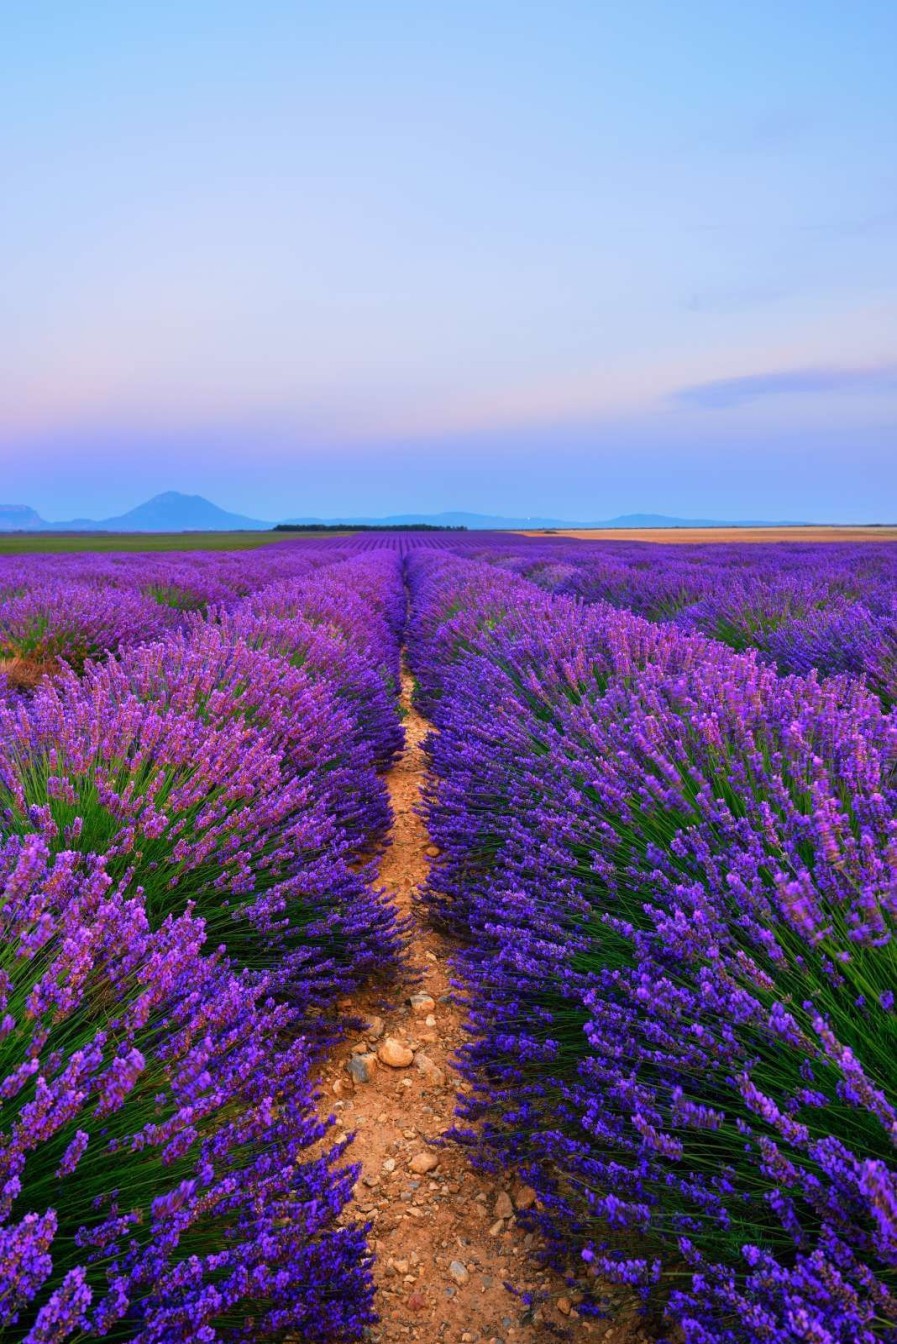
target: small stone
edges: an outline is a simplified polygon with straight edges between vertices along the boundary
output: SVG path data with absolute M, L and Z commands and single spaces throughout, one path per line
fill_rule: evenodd
M 415 1066 L 423 1073 L 429 1083 L 435 1085 L 442 1085 L 446 1079 L 443 1072 L 425 1052 L 419 1051 L 414 1057 Z
M 560 1297 L 557 1301 L 556 1305 L 558 1310 L 562 1315 L 567 1316 L 571 1314 L 572 1305 L 569 1299 L 565 1297 Z
M 371 1020 L 366 1033 L 369 1040 L 376 1041 L 382 1036 L 384 1029 L 384 1023 L 382 1017 L 376 1016 Z
M 435 1006 L 435 1001 L 429 994 L 423 993 L 415 993 L 409 997 L 408 1002 L 413 1010 L 416 1014 L 425 1013 L 430 1013 Z
M 337 1078 L 332 1085 L 332 1091 L 335 1096 L 340 1097 L 343 1091 L 343 1084 L 341 1080 Z
M 347 1071 L 356 1083 L 366 1084 L 371 1082 L 376 1068 L 376 1058 L 373 1053 L 353 1054 L 346 1064 Z
M 352 1053 L 357 1054 L 361 1054 L 368 1053 L 368 1045 L 364 1042 L 354 1044 L 352 1048 Z
M 392 1037 L 387 1037 L 377 1050 L 377 1057 L 381 1062 L 392 1068 L 407 1068 L 412 1062 L 415 1056 L 409 1047 Z
M 504 1231 L 505 1225 L 504 1221 L 502 1219 L 498 1219 L 489 1229 L 489 1235 L 493 1237 L 499 1236 Z
M 429 1027 L 435 1027 L 437 1024 L 437 1020 L 434 1015 L 430 1012 L 425 1019 L 425 1025 Z
M 410 1265 L 407 1259 L 401 1258 L 403 1259 L 394 1259 L 390 1261 L 396 1273 L 404 1276 L 410 1272 Z
M 514 1212 L 513 1206 L 509 1196 L 505 1191 L 501 1191 L 497 1197 L 495 1202 L 493 1211 L 496 1218 L 503 1219 L 508 1219 L 512 1217 Z
M 383 1163 L 383 1168 L 386 1172 L 391 1173 L 395 1171 L 397 1163 L 395 1158 L 386 1158 Z
M 514 1193 L 513 1202 L 518 1210 L 526 1210 L 532 1207 L 536 1201 L 536 1193 L 530 1186 L 522 1185 L 515 1189 Z
M 427 846 L 426 845 L 424 852 L 427 857 L 434 858 L 438 857 L 441 853 L 440 848 L 432 844 Z
M 469 1281 L 469 1273 L 465 1265 L 461 1262 L 457 1260 L 453 1260 L 449 1266 L 449 1273 L 456 1283 L 463 1285 Z
M 423 1151 L 416 1154 L 411 1158 L 410 1165 L 411 1170 L 418 1174 L 425 1174 L 436 1169 L 439 1164 L 439 1159 L 434 1153 Z
M 425 1297 L 418 1293 L 415 1293 L 410 1296 L 407 1302 L 408 1309 L 412 1311 L 420 1311 L 426 1309 L 427 1301 Z

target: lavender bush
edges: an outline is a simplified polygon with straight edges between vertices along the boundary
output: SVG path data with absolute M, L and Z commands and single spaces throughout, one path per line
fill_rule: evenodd
M 139 892 L 111 881 L 101 860 L 64 851 L 52 859 L 42 838 L 12 839 L 0 851 L 0 987 L 2 1022 L 0 1084 L 0 1322 L 4 1338 L 38 1344 L 105 1337 L 143 1342 L 280 1340 L 299 1337 L 324 1344 L 357 1339 L 371 1317 L 371 1285 L 362 1229 L 339 1224 L 355 1172 L 337 1165 L 342 1149 L 324 1146 L 326 1127 L 314 1119 L 308 1053 L 290 1010 L 266 1003 L 267 984 L 234 975 L 219 957 L 204 952 L 204 925 L 189 911 L 151 930 Z
M 71 673 L 39 688 L 29 704 L 0 704 L 0 832 L 25 834 L 37 830 L 53 849 L 74 848 L 104 854 L 114 877 L 131 874 L 144 890 L 147 908 L 154 924 L 192 900 L 212 931 L 244 965 L 271 972 L 281 987 L 309 1011 L 356 987 L 366 976 L 395 964 L 401 941 L 392 909 L 371 885 L 372 872 L 351 864 L 343 834 L 316 791 L 317 777 L 287 769 L 270 731 L 224 713 L 213 723 L 196 712 L 198 669 L 187 667 L 180 693 L 194 703 L 185 710 L 139 699 L 120 669 L 91 668 L 82 683 Z M 308 752 L 332 755 L 331 721 L 304 723 Z M 143 656 L 153 669 L 169 651 L 149 648 Z
M 278 754 L 283 772 L 303 782 L 307 805 L 329 820 L 330 848 L 336 852 L 368 851 L 381 843 L 391 820 L 385 787 L 377 772 L 376 749 L 354 712 L 363 690 L 380 691 L 394 734 L 399 723 L 394 700 L 389 702 L 378 680 L 345 645 L 331 652 L 310 626 L 303 657 L 285 661 L 279 651 L 288 641 L 293 652 L 303 646 L 296 621 L 285 631 L 282 623 L 224 617 L 216 623 L 195 622 L 188 633 L 149 645 L 91 672 L 90 685 L 99 684 L 119 702 L 131 695 L 156 708 L 188 714 L 213 728 L 240 722 L 259 732 Z M 323 669 L 316 668 L 310 644 L 324 663 Z M 344 680 L 359 697 L 341 692 Z

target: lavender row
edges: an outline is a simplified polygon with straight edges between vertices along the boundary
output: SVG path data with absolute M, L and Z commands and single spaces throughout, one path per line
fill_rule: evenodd
M 427 896 L 434 915 L 465 941 L 457 969 L 469 992 L 471 1038 L 461 1062 L 472 1091 L 461 1102 L 462 1134 L 482 1163 L 518 1170 L 540 1195 L 536 1221 L 562 1264 L 574 1253 L 590 1285 L 582 1311 L 608 1311 L 616 1294 L 630 1290 L 690 1344 L 754 1344 L 803 1340 L 849 1344 L 897 1340 L 897 1198 L 893 926 L 897 896 L 897 727 L 855 680 L 780 678 L 751 654 L 613 609 L 546 597 L 512 575 L 447 557 L 416 556 L 409 563 L 412 591 L 411 653 L 421 695 L 439 730 L 429 743 L 436 780 L 428 800 L 429 827 L 440 853 Z
M 333 1028 L 335 1001 L 372 976 L 392 974 L 402 958 L 402 930 L 374 881 L 369 857 L 382 842 L 389 817 L 381 773 L 401 743 L 393 689 L 405 594 L 396 556 L 318 566 L 314 578 L 278 578 L 244 598 L 186 618 L 181 629 L 43 681 L 30 696 L 9 696 L 0 706 L 0 922 L 0 1097 L 0 1324 L 4 1337 L 33 1343 L 105 1337 L 143 1341 L 356 1340 L 374 1317 L 364 1229 L 343 1217 L 356 1174 L 315 1116 L 310 1068 Z
M 655 620 L 672 620 L 684 629 L 708 634 L 736 649 L 755 648 L 783 673 L 832 675 L 844 673 L 862 677 L 889 708 L 897 699 L 897 549 L 891 544 L 660 545 L 652 543 L 578 543 L 560 539 L 529 543 L 491 538 L 480 547 L 480 556 L 534 581 L 548 591 L 593 602 L 606 602 Z
M 60 658 L 79 671 L 85 662 L 182 628 L 188 612 L 206 613 L 213 606 L 228 607 L 274 582 L 303 577 L 347 554 L 336 542 L 313 545 L 277 545 L 249 554 L 208 553 L 36 555 L 0 558 L 0 671 L 16 684 L 32 686 L 46 673 L 54 671 Z

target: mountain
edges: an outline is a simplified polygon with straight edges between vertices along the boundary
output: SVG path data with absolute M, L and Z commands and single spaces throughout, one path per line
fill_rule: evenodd
M 185 495 L 178 492 L 170 491 L 157 495 L 148 501 L 121 515 L 105 519 L 98 523 L 78 524 L 105 531 L 140 532 L 247 530 L 262 530 L 270 528 L 270 523 L 226 511 L 199 495 Z
M 461 512 L 446 512 L 437 514 L 408 514 L 379 517 L 294 518 L 287 520 L 287 525 L 310 525 L 319 524 L 352 526 L 357 525 L 397 526 L 427 523 L 433 525 L 465 527 L 471 530 L 513 530 L 646 528 L 794 526 L 806 525 L 800 523 L 743 521 L 738 522 L 686 519 L 654 514 L 638 514 L 624 515 L 608 520 L 577 522 L 539 516 L 521 517 L 509 517 Z
M 0 531 L 33 531 L 47 529 L 50 525 L 31 507 L 24 505 L 0 505 Z
M 789 520 L 741 520 L 731 522 L 707 519 L 687 519 L 655 514 L 630 514 L 618 516 L 603 523 L 595 523 L 577 526 L 616 528 L 643 528 L 762 527 L 808 526 L 808 524 Z
M 324 523 L 330 525 L 374 525 L 380 527 L 426 524 L 448 527 L 465 527 L 471 530 L 511 530 L 524 528 L 563 527 L 578 526 L 567 522 L 537 517 L 517 518 L 462 512 L 444 512 L 436 514 L 413 513 L 380 517 L 342 516 L 324 519 L 311 517 L 293 518 L 284 521 L 289 525 L 311 525 Z

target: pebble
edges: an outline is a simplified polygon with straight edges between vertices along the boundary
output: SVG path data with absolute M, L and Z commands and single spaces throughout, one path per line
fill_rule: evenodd
M 508 1219 L 513 1216 L 514 1210 L 510 1197 L 505 1191 L 501 1191 L 496 1199 L 493 1212 L 495 1217 L 499 1219 Z
M 431 1058 L 422 1051 L 419 1051 L 414 1057 L 415 1066 L 424 1074 L 428 1081 L 435 1085 L 442 1085 L 445 1080 L 444 1072 L 439 1068 Z
M 489 1235 L 495 1237 L 499 1235 L 504 1231 L 505 1225 L 503 1219 L 499 1219 L 489 1228 Z
M 377 1040 L 382 1036 L 384 1029 L 384 1022 L 381 1017 L 377 1016 L 372 1018 L 366 1033 L 368 1038 L 373 1041 Z
M 469 1280 L 469 1273 L 465 1265 L 461 1262 L 457 1260 L 453 1260 L 449 1266 L 449 1275 L 460 1285 L 465 1285 Z
M 353 1054 L 347 1062 L 346 1067 L 348 1072 L 355 1082 L 365 1084 L 371 1082 L 376 1068 L 376 1058 L 372 1052 L 363 1054 Z
M 415 993 L 409 997 L 408 1002 L 415 1013 L 431 1013 L 435 1006 L 435 1001 L 429 994 L 423 993 Z
M 423 1151 L 416 1154 L 411 1158 L 410 1165 L 411 1170 L 419 1174 L 423 1174 L 435 1170 L 439 1163 L 439 1158 L 433 1153 Z
M 413 1062 L 414 1055 L 410 1048 L 392 1037 L 387 1037 L 377 1050 L 377 1057 L 381 1062 L 392 1068 L 406 1068 Z
M 557 1301 L 556 1305 L 558 1310 L 562 1315 L 566 1316 L 570 1315 L 571 1311 L 572 1305 L 569 1299 L 565 1297 L 560 1297 Z
M 517 1209 L 522 1210 L 526 1210 L 532 1207 L 536 1200 L 536 1192 L 530 1187 L 525 1185 L 521 1185 L 514 1191 L 514 1203 Z

